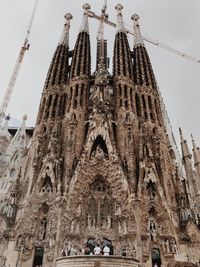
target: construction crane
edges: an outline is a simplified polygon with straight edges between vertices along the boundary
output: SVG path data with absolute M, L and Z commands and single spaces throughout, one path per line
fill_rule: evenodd
M 3 119 L 4 119 L 5 115 L 10 99 L 16 82 L 24 56 L 26 51 L 29 50 L 30 45 L 29 41 L 29 37 L 33 22 L 37 7 L 39 0 L 36 0 L 34 5 L 30 20 L 26 34 L 25 40 L 24 41 L 19 53 L 18 57 L 13 70 L 10 80 L 1 104 L 0 109 L 0 127 L 1 127 Z
M 170 47 L 166 45 L 152 39 L 143 35 L 142 34 L 142 38 L 143 40 L 148 42 L 159 47 L 168 51 L 175 54 L 187 59 L 196 63 L 200 63 L 200 59 L 198 59 L 184 53 Z M 96 13 L 88 9 L 88 17 L 96 19 L 100 21 L 102 21 L 102 16 L 99 16 L 95 14 Z M 112 27 L 116 27 L 117 26 L 115 22 L 109 21 L 107 17 L 105 17 L 103 21 L 106 24 Z M 133 30 L 127 29 L 126 28 L 126 32 L 129 34 L 134 35 L 134 34 Z M 104 6 L 106 6 L 105 4 Z

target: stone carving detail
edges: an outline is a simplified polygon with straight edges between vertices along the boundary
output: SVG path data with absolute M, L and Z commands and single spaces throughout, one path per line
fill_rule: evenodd
M 178 250 L 175 239 L 173 237 L 169 242 L 169 249 L 171 253 L 177 254 L 178 252 Z
M 10 196 L 9 204 L 3 215 L 3 220 L 7 225 L 1 229 L 3 223 L 0 218 L 0 258 L 3 242 L 5 247 L 8 245 L 8 260 L 13 257 L 10 248 L 15 239 L 15 251 L 17 260 L 22 259 L 21 267 L 34 265 L 34 252 L 36 248 L 43 253 L 43 266 L 52 267 L 60 256 L 73 256 L 86 253 L 86 246 L 92 248 L 98 243 L 103 246 L 110 244 L 109 250 L 117 256 L 130 257 L 137 257 L 141 266 L 148 266 L 155 260 L 151 258 L 152 249 L 160 249 L 162 256 L 162 266 L 166 266 L 174 258 L 184 255 L 179 240 L 185 243 L 186 248 L 199 248 L 200 239 L 199 234 L 199 204 L 190 191 L 190 181 L 194 172 L 191 166 L 191 177 L 183 177 L 176 167 L 176 158 L 170 143 L 160 109 L 161 104 L 157 85 L 153 86 L 147 81 L 155 78 L 143 43 L 134 47 L 134 54 L 130 51 L 124 27 L 117 30 L 115 46 L 113 75 L 109 74 L 105 62 L 106 47 L 100 47 L 97 71 L 91 76 L 89 42 L 86 11 L 90 8 L 86 3 L 82 31 L 78 38 L 78 42 L 73 52 L 65 49 L 68 44 L 69 16 L 64 29 L 64 45 L 60 45 L 56 52 L 42 97 L 39 121 L 35 129 L 33 139 L 27 157 L 27 162 L 21 169 L 18 179 L 18 188 Z M 136 31 L 136 40 L 140 34 L 137 14 L 133 18 Z M 118 22 L 122 26 L 122 6 L 118 5 Z M 5 161 L 1 156 L 0 164 L 4 170 Z M 6 145 L 0 134 L 0 146 Z M 68 58 L 72 67 L 67 66 Z M 190 155 L 183 160 L 190 160 Z M 12 167 L 9 172 L 12 177 Z M 13 170 L 17 167 L 13 164 Z
M 150 236 L 152 241 L 156 241 L 157 231 L 156 224 L 154 220 L 155 219 L 150 219 L 149 224 L 149 228 Z
M 88 217 L 87 215 L 88 223 L 88 227 L 96 227 L 104 229 L 109 229 L 112 227 L 112 223 L 113 207 L 112 201 L 109 196 L 108 196 L 106 191 L 107 191 L 106 185 L 103 180 L 100 177 L 98 181 L 98 178 L 91 186 L 91 193 L 88 204 Z

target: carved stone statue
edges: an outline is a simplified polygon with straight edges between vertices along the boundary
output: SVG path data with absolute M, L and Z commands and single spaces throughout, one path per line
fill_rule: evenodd
M 155 221 L 151 219 L 149 223 L 149 227 L 150 235 L 152 240 L 155 241 L 156 239 L 157 234 Z
M 178 252 L 178 250 L 175 239 L 171 239 L 169 243 L 170 252 L 174 253 L 175 254 L 179 253 Z

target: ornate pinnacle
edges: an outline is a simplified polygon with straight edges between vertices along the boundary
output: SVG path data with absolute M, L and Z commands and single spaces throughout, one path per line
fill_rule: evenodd
M 90 11 L 91 7 L 88 3 L 86 3 L 83 5 L 84 13 L 83 20 L 81 25 L 80 32 L 85 32 L 89 33 L 88 17 L 87 13 L 89 9 Z
M 64 45 L 68 46 L 69 44 L 69 34 L 70 24 L 70 20 L 73 19 L 73 15 L 72 17 L 71 13 L 66 13 L 64 17 L 66 20 L 65 24 L 64 25 L 63 34 L 62 32 L 61 38 L 59 43 L 60 45 Z
M 73 17 L 71 13 L 66 13 L 64 17 L 67 21 L 69 23 L 70 20 L 74 18 Z
M 133 21 L 137 21 L 137 23 L 140 18 L 138 14 L 133 14 L 131 17 L 131 18 Z
M 84 11 L 87 13 L 87 11 L 91 9 L 91 6 L 87 3 L 86 2 L 83 6 Z
M 117 11 L 117 30 L 118 32 L 121 31 L 126 33 L 126 31 L 123 20 L 122 15 L 123 6 L 121 4 L 117 4 L 115 7 L 115 8 Z
M 134 32 L 134 46 L 143 45 L 144 45 L 140 30 L 139 25 L 139 20 L 140 18 L 138 14 L 133 14 L 131 17 L 132 21 L 133 19 L 134 25 L 133 24 Z
M 26 121 L 27 119 L 27 114 L 24 114 L 22 118 L 23 121 Z
M 5 118 L 5 120 L 9 121 L 10 119 L 10 114 L 8 114 Z
M 118 3 L 115 7 L 115 8 L 118 12 L 118 14 L 122 14 L 121 10 L 123 10 L 123 8 L 122 4 Z
M 192 134 L 191 133 L 191 138 L 193 146 L 193 150 L 196 149 L 195 139 L 194 138 Z

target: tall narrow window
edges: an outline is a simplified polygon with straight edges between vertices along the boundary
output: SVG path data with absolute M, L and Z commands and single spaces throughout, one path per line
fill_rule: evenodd
M 75 97 L 79 96 L 78 95 L 78 89 L 79 85 L 77 84 L 76 83 L 75 90 Z
M 124 95 L 126 98 L 128 94 L 127 93 L 127 85 L 125 85 L 124 88 Z
M 53 108 L 51 116 L 52 114 L 52 117 L 55 117 L 56 110 L 58 98 L 58 97 L 57 93 L 56 95 L 53 102 Z
M 158 122 L 161 127 L 161 119 L 162 117 L 160 107 L 158 104 L 158 103 L 155 98 L 155 101 L 154 101 L 156 113 Z
M 42 266 L 43 262 L 43 257 L 44 251 L 43 247 L 36 247 L 35 249 L 35 253 L 33 263 L 32 267 L 33 265 L 33 267 Z
M 136 108 L 137 116 L 140 117 L 141 115 L 140 105 L 140 101 L 138 93 L 136 93 L 135 96 Z
M 45 118 L 48 118 L 49 117 L 49 113 L 52 100 L 52 95 L 50 95 L 48 99 L 47 106 L 46 104 Z

